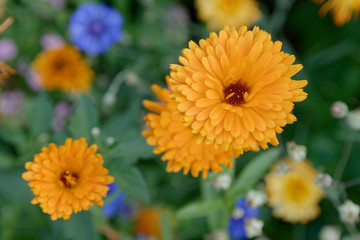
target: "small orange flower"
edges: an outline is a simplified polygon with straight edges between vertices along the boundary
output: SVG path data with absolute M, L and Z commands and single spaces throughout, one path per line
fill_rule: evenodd
M 289 158 L 283 161 L 282 163 L 286 164 L 290 171 L 284 173 L 276 171 L 278 165 L 281 161 L 275 164 L 273 171 L 265 176 L 266 184 L 266 189 L 268 196 L 268 205 L 273 208 L 273 215 L 278 218 L 280 218 L 287 222 L 294 223 L 300 222 L 304 224 L 311 220 L 315 219 L 320 213 L 319 203 L 324 196 L 323 190 L 317 185 L 315 181 L 317 174 L 316 170 L 312 167 L 308 161 L 295 162 Z
M 176 113 L 176 102 L 172 99 L 169 96 L 171 92 L 156 85 L 152 85 L 152 89 L 162 102 L 162 103 L 152 102 L 154 101 L 144 100 L 143 104 L 148 109 L 155 113 L 150 113 L 145 116 L 146 124 L 150 129 L 144 130 L 142 134 L 147 138 L 147 143 L 150 145 L 157 145 L 153 152 L 157 154 L 164 153 L 161 158 L 164 161 L 168 161 L 167 168 L 167 172 L 177 172 L 184 168 L 184 174 L 188 174 L 189 170 L 194 177 L 197 177 L 201 171 L 203 177 L 206 178 L 209 168 L 214 172 L 218 172 L 222 170 L 221 163 L 230 168 L 232 167 L 232 158 L 230 153 L 221 151 L 220 149 L 216 150 L 213 145 L 207 145 L 203 143 L 198 144 L 195 142 L 196 136 L 192 134 L 191 129 L 182 125 L 181 116 Z
M 336 26 L 341 26 L 350 21 L 353 15 L 357 16 L 359 14 L 360 10 L 360 0 L 326 0 L 326 1 L 322 6 L 319 12 L 322 16 L 326 15 L 329 11 L 333 16 L 333 20 Z M 324 0 L 312 0 L 315 2 L 319 4 L 324 2 Z
M 59 218 L 69 219 L 72 213 L 78 212 L 82 210 L 88 210 L 94 203 L 100 206 L 104 203 L 102 198 L 106 197 L 109 187 L 105 186 L 113 182 L 113 177 L 108 175 L 108 170 L 102 166 L 104 162 L 101 155 L 96 153 L 97 149 L 97 145 L 88 146 L 85 137 L 75 141 L 68 137 L 63 146 L 58 146 L 53 143 L 42 149 L 41 153 L 34 155 L 34 161 L 25 163 L 25 167 L 28 171 L 22 174 L 22 178 L 27 181 L 33 192 L 36 197 L 30 202 L 33 204 L 39 204 L 44 213 L 50 214 L 53 221 Z
M 39 82 L 41 86 L 48 90 L 54 90 L 78 92 L 88 92 L 94 77 L 94 74 L 90 67 L 88 62 L 82 57 L 81 52 L 74 47 L 69 45 L 65 45 L 61 47 L 49 49 L 39 54 L 33 63 L 33 68 L 35 72 L 39 77 Z
M 4 63 L 2 62 L 0 62 L 0 83 L 1 85 L 4 81 L 6 79 L 10 77 L 10 75 L 15 74 L 16 72 L 15 70 Z M 4 31 L 12 24 L 13 20 L 13 18 L 12 17 L 8 17 L 0 26 L 0 34 Z
M 224 26 L 229 25 L 238 28 L 244 25 L 249 26 L 257 22 L 261 17 L 262 13 L 259 7 L 259 2 L 255 0 L 196 0 L 195 5 L 198 11 L 199 18 L 207 23 L 207 28 L 213 30 L 218 30 L 223 28 Z
M 144 236 L 151 237 L 156 237 L 157 239 L 161 239 L 161 212 L 159 208 L 153 208 L 149 209 L 141 209 L 137 214 L 135 217 L 135 229 L 136 233 L 146 235 Z

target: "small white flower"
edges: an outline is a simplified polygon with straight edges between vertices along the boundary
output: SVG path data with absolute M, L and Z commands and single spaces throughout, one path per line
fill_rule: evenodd
M 267 197 L 266 193 L 262 191 L 250 190 L 247 194 L 246 198 L 247 202 L 251 207 L 256 208 L 261 206 L 266 203 L 267 199 Z
M 286 147 L 287 145 L 287 150 L 289 157 L 295 161 L 296 162 L 302 161 L 306 159 L 307 149 L 305 146 L 301 145 L 297 145 L 295 142 L 291 141 L 292 142 L 287 142 Z
M 346 119 L 349 126 L 351 128 L 354 130 L 360 130 L 360 108 L 354 110 L 349 112 Z
M 359 205 L 355 204 L 350 200 L 346 200 L 343 204 L 339 206 L 338 210 L 340 215 L 341 220 L 345 222 L 352 223 L 352 224 L 358 221 L 359 219 L 360 208 Z
M 333 181 L 332 177 L 328 174 L 323 173 L 319 173 L 316 177 L 316 183 L 321 187 L 330 187 Z
M 283 161 L 280 161 L 276 166 L 276 171 L 281 174 L 285 174 L 292 169 L 292 168 Z
M 91 129 L 91 134 L 94 136 L 99 136 L 101 132 L 99 128 L 97 127 L 95 127 Z
M 225 173 L 223 174 L 218 175 L 212 183 L 212 184 L 217 191 L 224 190 L 228 189 L 230 186 L 232 182 L 232 177 L 228 174 Z
M 115 138 L 113 137 L 107 137 L 106 140 L 106 144 L 109 146 L 113 145 L 115 141 Z
M 107 108 L 110 108 L 115 104 L 116 98 L 115 94 L 111 92 L 108 92 L 104 95 L 103 100 L 103 106 Z
M 337 101 L 333 103 L 331 107 L 331 113 L 333 117 L 338 118 L 344 118 L 348 113 L 348 107 L 345 103 L 340 101 Z
M 235 208 L 232 214 L 232 218 L 236 220 L 238 220 L 242 218 L 245 214 L 244 210 L 240 208 Z
M 319 235 L 319 240 L 340 240 L 341 234 L 341 229 L 339 226 L 333 225 L 328 225 L 321 228 Z
M 249 218 L 251 219 L 247 219 L 245 223 L 245 228 L 247 235 L 248 238 L 256 237 L 262 235 L 262 229 L 264 224 L 261 220 L 253 218 Z

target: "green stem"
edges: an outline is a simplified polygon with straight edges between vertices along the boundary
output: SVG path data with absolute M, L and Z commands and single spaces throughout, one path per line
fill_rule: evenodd
M 339 180 L 340 182 L 343 173 L 348 162 L 351 152 L 357 132 L 355 131 L 354 131 L 350 133 L 345 143 L 344 149 L 341 156 L 336 168 L 334 175 L 334 178 Z

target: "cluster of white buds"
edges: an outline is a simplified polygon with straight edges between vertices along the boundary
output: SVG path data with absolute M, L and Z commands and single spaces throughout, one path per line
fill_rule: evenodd
M 293 161 L 297 162 L 302 161 L 306 159 L 307 149 L 306 147 L 302 145 L 298 145 L 293 141 L 289 142 L 288 141 L 286 145 L 287 147 L 287 151 L 290 158 L 294 160 Z
M 265 192 L 263 191 L 251 190 L 247 193 L 246 198 L 248 205 L 254 208 L 257 208 L 261 206 L 266 203 L 267 199 L 267 196 Z
M 252 238 L 254 237 L 261 236 L 262 234 L 262 230 L 264 223 L 263 221 L 255 218 L 249 218 L 251 219 L 247 219 L 245 223 L 245 227 L 246 233 L 248 238 Z
M 319 240 L 340 240 L 341 234 L 341 229 L 339 226 L 333 225 L 328 225 L 321 228 L 319 235 Z
M 346 222 L 352 224 L 356 223 L 359 219 L 360 208 L 359 205 L 355 204 L 350 200 L 346 200 L 343 204 L 339 206 L 338 210 L 340 215 L 340 219 L 344 222 Z
M 333 103 L 330 110 L 333 117 L 338 118 L 340 119 L 345 117 L 348 113 L 348 107 L 345 103 L 340 101 L 337 101 Z
M 214 188 L 218 191 L 223 190 L 225 190 L 229 188 L 232 182 L 232 176 L 231 178 L 230 174 L 224 173 L 219 175 L 218 175 L 211 184 L 212 184 Z
M 332 177 L 328 174 L 322 173 L 318 173 L 318 175 L 317 175 L 315 180 L 317 184 L 321 187 L 330 187 L 333 181 Z
M 356 131 L 360 130 L 360 108 L 358 108 L 349 112 L 346 118 L 347 123 L 349 126 L 351 128 Z

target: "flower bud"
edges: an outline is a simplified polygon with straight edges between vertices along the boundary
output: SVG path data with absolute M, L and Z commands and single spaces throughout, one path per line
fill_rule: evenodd
M 223 173 L 225 174 L 221 174 L 215 178 L 215 179 L 212 183 L 212 184 L 217 191 L 224 190 L 228 189 L 230 186 L 232 182 L 232 178 L 229 174 Z
M 317 184 L 321 187 L 330 187 L 332 183 L 333 179 L 332 178 L 329 174 L 321 173 L 319 173 L 316 177 L 315 181 L 316 181 Z
M 337 101 L 333 103 L 331 107 L 331 113 L 333 117 L 338 118 L 344 118 L 348 113 L 348 107 L 345 103 L 340 101 Z
M 298 145 L 293 141 L 291 142 L 287 142 L 286 147 L 287 145 L 287 151 L 290 158 L 294 160 L 293 161 L 297 162 L 302 161 L 306 159 L 307 149 L 306 147 L 302 145 Z
M 349 112 L 346 119 L 349 126 L 351 128 L 354 130 L 360 130 L 360 108 L 354 110 Z
M 114 144 L 115 140 L 115 138 L 113 137 L 107 137 L 106 140 L 105 139 L 107 145 L 110 146 Z
M 355 204 L 350 200 L 346 200 L 343 204 L 339 206 L 338 210 L 340 215 L 341 220 L 345 222 L 353 224 L 359 220 L 359 217 L 360 209 L 359 205 Z
M 266 193 L 262 191 L 250 190 L 247 194 L 246 198 L 247 202 L 251 207 L 256 208 L 260 207 L 261 206 L 266 203 L 267 199 Z
M 97 127 L 95 127 L 91 129 L 91 134 L 94 136 L 99 136 L 101 132 L 101 130 Z
M 260 220 L 255 218 L 249 218 L 251 219 L 247 219 L 245 224 L 245 228 L 247 235 L 248 238 L 250 238 L 262 235 L 262 229 L 264 224 L 263 221 Z
M 319 240 L 340 240 L 341 234 L 341 229 L 339 226 L 333 225 L 326 225 L 328 226 L 324 226 L 320 231 L 319 236 Z

